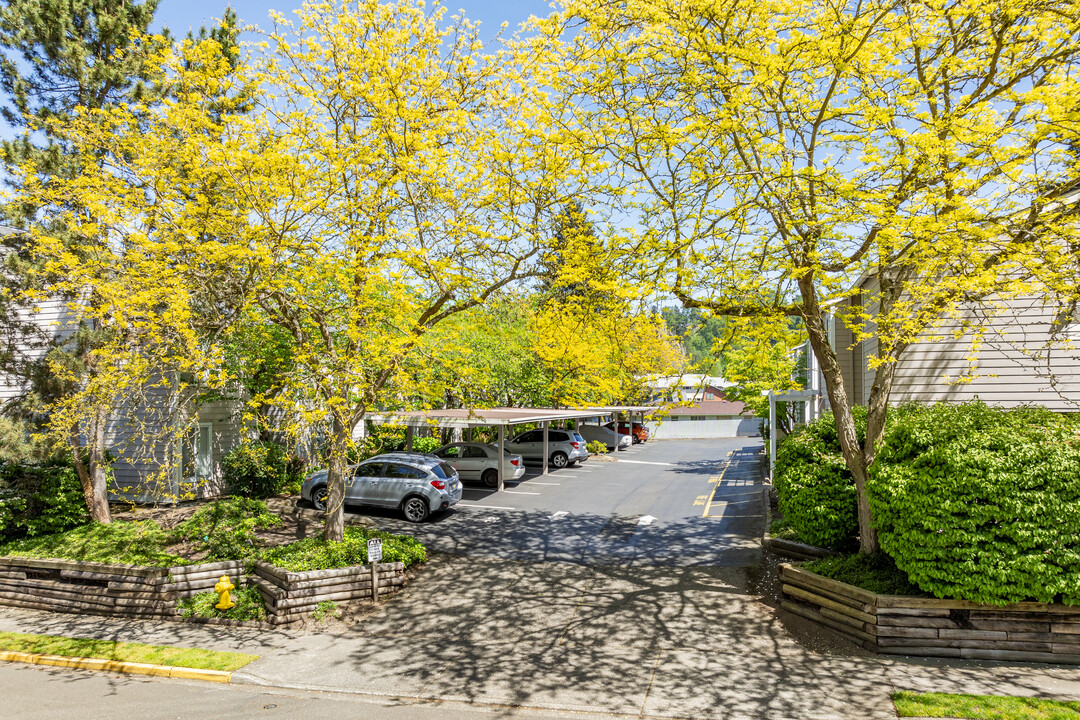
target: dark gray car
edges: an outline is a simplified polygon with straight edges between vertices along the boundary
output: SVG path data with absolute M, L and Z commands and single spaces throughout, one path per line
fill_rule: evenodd
M 462 486 L 456 470 L 436 456 L 420 453 L 390 453 L 373 457 L 350 469 L 345 488 L 345 504 L 366 505 L 400 509 L 407 520 L 420 523 L 432 513 L 447 509 L 462 498 Z M 301 496 L 310 501 L 317 509 L 325 510 L 328 499 L 327 482 L 328 471 L 324 470 L 310 475 L 302 485 Z

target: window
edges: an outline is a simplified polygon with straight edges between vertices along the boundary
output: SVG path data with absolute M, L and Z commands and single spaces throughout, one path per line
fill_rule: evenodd
M 354 477 L 363 478 L 378 477 L 382 475 L 382 469 L 385 463 L 377 462 L 364 464 L 357 467 L 354 473 Z
M 213 470 L 212 449 L 212 423 L 199 423 L 197 426 L 190 428 L 180 442 L 180 481 L 199 482 L 209 479 L 212 475 Z
M 431 468 L 432 472 L 438 477 L 444 479 L 448 479 L 454 476 L 455 472 L 453 467 L 445 463 L 440 463 Z
M 472 446 L 468 446 L 463 449 L 461 457 L 466 458 L 487 458 L 487 455 L 483 448 Z
M 384 476 L 388 478 L 399 479 L 423 479 L 427 477 L 427 473 L 421 469 L 396 463 L 387 463 Z
M 463 456 L 462 452 L 463 448 L 461 446 L 451 445 L 439 451 L 437 455 L 444 458 L 458 458 Z
M 539 431 L 530 431 L 525 433 L 524 433 L 517 438 L 515 442 L 523 443 L 540 442 L 543 440 L 542 435 Z
M 549 431 L 549 442 L 564 442 L 569 439 L 566 433 L 562 432 L 554 431 Z M 542 436 L 540 440 L 542 443 Z
M 692 421 L 703 421 L 707 419 L 707 417 L 705 416 L 691 416 L 690 419 Z

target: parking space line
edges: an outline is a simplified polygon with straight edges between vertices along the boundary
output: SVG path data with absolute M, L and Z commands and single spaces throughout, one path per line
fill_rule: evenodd
M 510 494 L 538 495 L 541 493 L 521 491 L 511 490 L 504 490 L 503 492 Z
M 560 486 L 562 483 L 551 483 L 543 482 L 531 481 L 527 484 L 531 485 L 548 486 Z
M 458 507 L 476 509 L 503 510 L 517 510 L 519 508 L 503 506 L 495 506 L 475 504 L 468 504 L 460 502 L 453 507 Z
M 623 462 L 633 464 L 641 464 L 661 466 L 673 466 L 675 463 L 657 462 L 650 461 L 628 460 L 619 460 L 619 462 Z

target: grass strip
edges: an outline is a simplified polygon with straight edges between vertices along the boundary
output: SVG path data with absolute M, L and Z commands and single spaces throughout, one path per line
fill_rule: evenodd
M 184 648 L 106 640 L 70 638 L 60 636 L 40 635 L 6 632 L 0 632 L 0 650 L 20 652 L 149 664 L 203 670 L 235 671 L 256 660 L 259 656 L 231 652 Z
M 892 697 L 899 717 L 960 718 L 971 720 L 1080 720 L 1080 702 L 1052 700 L 1037 698 L 957 694 L 896 692 Z

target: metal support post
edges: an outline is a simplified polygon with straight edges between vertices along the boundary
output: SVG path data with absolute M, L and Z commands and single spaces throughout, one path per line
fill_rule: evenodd
M 497 464 L 498 485 L 496 490 L 500 492 L 504 490 L 504 464 L 503 459 L 505 455 L 505 425 L 498 425 L 498 456 L 499 460 Z
M 413 449 L 414 428 L 411 426 L 407 426 L 406 430 L 405 439 L 405 450 L 410 453 Z
M 550 422 L 546 421 L 542 423 L 543 441 L 543 465 L 542 474 L 547 476 L 549 471 L 548 467 L 549 459 L 549 428 Z

